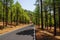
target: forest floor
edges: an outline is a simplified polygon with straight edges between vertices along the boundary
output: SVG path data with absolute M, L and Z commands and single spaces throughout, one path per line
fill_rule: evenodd
M 60 40 L 60 36 L 53 36 L 53 32 L 52 34 L 53 30 L 53 27 L 50 31 L 48 28 L 48 30 L 44 29 L 46 30 L 43 30 L 39 28 L 37 27 L 39 26 L 35 26 L 36 28 L 36 40 Z M 51 31 L 52 29 L 52 33 Z M 59 32 L 58 34 L 60 34 Z
M 19 29 L 26 27 L 29 25 L 32 25 L 30 24 L 19 24 L 18 26 L 12 25 L 8 25 L 7 28 L 5 28 L 1 30 L 0 31 L 0 35 L 13 31 Z M 0 27 L 4 25 L 2 24 L 4 23 L 0 22 Z

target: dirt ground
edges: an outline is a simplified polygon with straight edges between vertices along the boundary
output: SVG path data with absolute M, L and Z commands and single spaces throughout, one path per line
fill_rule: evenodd
M 52 35 L 48 35 L 48 34 L 48 31 L 46 30 L 42 30 L 39 28 L 37 27 L 39 26 L 35 26 L 36 30 L 36 40 L 60 40 L 60 39 L 56 38 L 56 37 L 51 34 Z M 46 32 L 44 31 L 47 31 L 47 32 Z M 60 36 L 58 37 L 60 38 Z
M 31 24 L 20 24 L 17 26 L 15 26 L 14 22 L 12 25 L 8 24 L 8 27 L 3 29 L 4 30 L 0 30 L 0 35 L 3 34 L 8 33 L 6 32 L 10 32 L 14 30 L 23 28 L 28 26 L 29 25 Z M 4 23 L 0 22 L 0 27 L 4 25 L 2 24 Z

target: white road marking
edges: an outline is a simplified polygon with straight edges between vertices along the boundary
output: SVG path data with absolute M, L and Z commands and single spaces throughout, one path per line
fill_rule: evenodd
M 36 31 L 35 33 L 35 27 L 34 25 L 34 40 L 36 40 L 36 35 L 35 37 L 36 33 L 35 35 Z

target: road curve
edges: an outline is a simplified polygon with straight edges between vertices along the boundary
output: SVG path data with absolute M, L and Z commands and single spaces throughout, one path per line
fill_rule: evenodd
M 30 26 L 20 29 L 14 31 L 6 34 L 5 35 L 1 35 L 0 38 L 0 40 L 34 40 L 34 25 L 30 25 Z

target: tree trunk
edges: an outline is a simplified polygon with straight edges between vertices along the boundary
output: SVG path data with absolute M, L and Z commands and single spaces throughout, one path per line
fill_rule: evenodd
M 49 23 L 50 29 L 51 31 L 52 24 L 51 26 L 52 22 L 52 21 L 51 17 L 52 19 L 51 14 L 51 7 L 50 10 L 50 19 L 49 17 L 50 20 L 49 21 L 50 25 Z
M 8 5 L 7 0 L 6 1 L 6 27 L 8 24 Z
M 18 25 L 18 7 L 17 9 L 16 12 L 17 10 L 16 15 L 16 25 Z
M 56 34 L 56 17 L 55 14 L 56 16 L 55 5 L 55 0 L 53 0 L 53 5 L 54 17 L 54 37 Z
M 58 7 L 59 19 L 59 32 L 60 30 L 60 7 Z
M 41 29 L 43 29 L 43 16 L 42 7 L 43 9 L 42 4 L 42 0 L 40 0 L 41 2 Z
M 4 3 L 3 5 L 3 28 L 4 26 Z
M 12 9 L 11 11 L 11 26 L 12 24 Z

